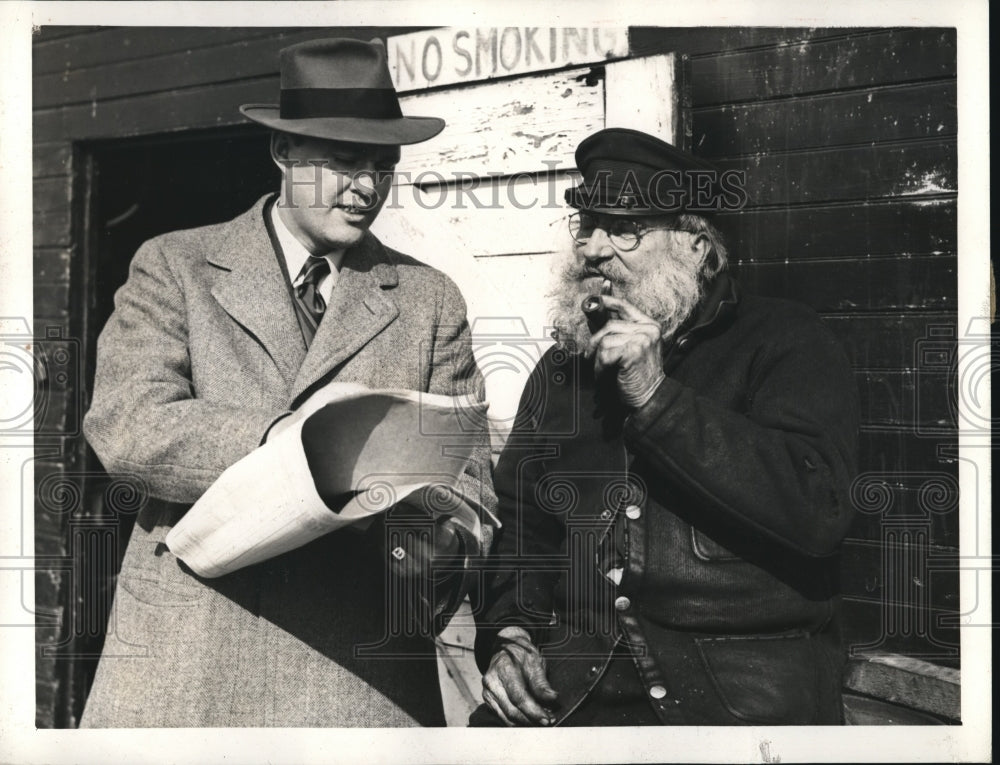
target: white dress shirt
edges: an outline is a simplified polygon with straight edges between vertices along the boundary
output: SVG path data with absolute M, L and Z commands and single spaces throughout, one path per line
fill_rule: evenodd
M 287 269 L 293 288 L 298 286 L 301 281 L 301 270 L 311 254 L 306 248 L 284 224 L 278 212 L 277 204 L 273 204 L 270 211 L 273 227 L 285 259 Z M 331 293 L 339 275 L 339 269 L 345 251 L 341 249 L 324 254 L 330 266 L 330 273 L 323 277 L 317 288 L 324 301 L 329 304 Z

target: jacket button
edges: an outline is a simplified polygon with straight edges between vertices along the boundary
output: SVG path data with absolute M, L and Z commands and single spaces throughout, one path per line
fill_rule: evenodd
M 640 506 L 634 505 L 628 505 L 625 510 L 625 513 L 628 519 L 632 520 L 636 520 L 640 518 L 642 513 Z
M 659 685 L 653 685 L 649 690 L 649 694 L 652 698 L 657 699 L 663 699 L 666 695 L 666 690 L 663 686 Z
M 625 611 L 629 609 L 631 605 L 631 602 L 629 598 L 624 596 L 621 596 L 615 599 L 615 608 L 619 611 Z

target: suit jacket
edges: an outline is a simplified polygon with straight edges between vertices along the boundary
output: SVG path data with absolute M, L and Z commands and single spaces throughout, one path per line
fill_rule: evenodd
M 365 534 L 349 531 L 328 535 L 300 549 L 218 579 L 201 580 L 174 557 L 162 542 L 173 524 L 227 467 L 257 447 L 272 423 L 330 380 L 458 395 L 483 396 L 482 379 L 472 355 L 464 302 L 455 284 L 442 273 L 384 246 L 372 234 L 346 253 L 326 314 L 308 351 L 301 336 L 291 299 L 263 221 L 265 198 L 231 222 L 159 236 L 140 247 L 99 342 L 93 402 L 84 422 L 85 434 L 109 472 L 133 474 L 147 485 L 151 497 L 140 512 L 123 561 L 102 658 L 82 721 L 83 726 L 395 726 L 444 724 L 433 643 L 407 630 L 399 595 L 388 590 L 378 522 Z M 493 507 L 488 442 L 485 433 L 462 487 L 488 507 Z
M 740 295 L 734 281 L 720 274 L 692 321 L 665 350 L 665 379 L 648 403 L 633 412 L 620 405 L 613 375 L 594 380 L 593 363 L 556 347 L 536 367 L 495 474 L 502 526 L 477 639 L 477 656 L 484 671 L 494 651 L 496 633 L 507 623 L 530 628 L 548 659 L 549 679 L 560 695 L 558 719 L 574 725 L 574 711 L 586 701 L 607 706 L 605 719 L 614 719 L 614 698 L 643 699 L 662 724 L 834 724 L 840 721 L 841 650 L 838 631 L 838 548 L 855 516 L 849 490 L 856 471 L 858 404 L 851 368 L 839 344 L 809 308 L 792 302 Z M 472 722 L 482 724 L 488 716 L 478 712 Z

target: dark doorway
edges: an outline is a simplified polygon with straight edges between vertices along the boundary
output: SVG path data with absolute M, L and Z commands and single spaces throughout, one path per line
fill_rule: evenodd
M 253 127 L 94 143 L 82 147 L 85 195 L 89 200 L 82 223 L 85 236 L 83 320 L 86 363 L 84 402 L 89 402 L 93 384 L 97 337 L 113 310 L 115 292 L 126 281 L 132 257 L 141 243 L 161 233 L 229 220 L 250 207 L 261 195 L 278 189 L 280 174 L 269 157 L 269 133 Z M 78 721 L 90 688 L 103 643 L 118 570 L 142 499 L 134 497 L 123 503 L 107 501 L 116 491 L 93 451 L 86 447 L 84 497 L 85 519 L 70 531 L 77 569 L 71 611 L 73 615 L 69 645 L 74 689 L 71 705 L 73 717 Z
M 132 255 L 145 240 L 162 233 L 228 220 L 247 209 L 263 194 L 278 189 L 279 172 L 270 159 L 268 147 L 269 133 L 255 128 L 217 133 L 119 141 L 91 146 L 93 169 L 91 228 L 95 235 L 96 275 L 94 312 L 89 323 L 100 329 L 112 311 L 114 291 L 125 281 Z

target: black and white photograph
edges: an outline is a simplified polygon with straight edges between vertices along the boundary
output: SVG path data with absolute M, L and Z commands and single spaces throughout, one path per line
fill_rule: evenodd
M 991 501 L 994 280 L 989 238 L 988 4 L 984 3 L 658 3 L 446 4 L 347 2 L 8 3 L 3 13 L 0 427 L 0 762 L 419 762 L 423 763 L 992 761 Z

